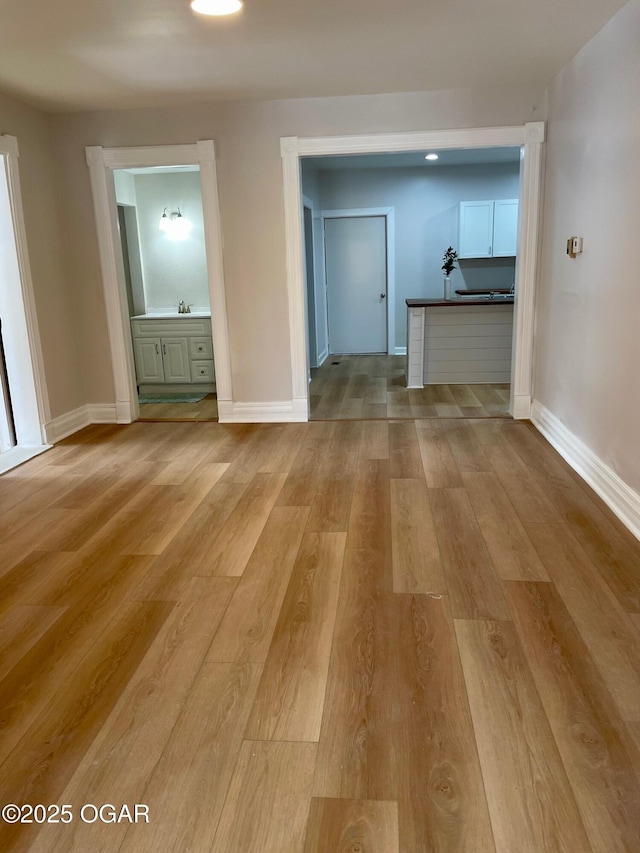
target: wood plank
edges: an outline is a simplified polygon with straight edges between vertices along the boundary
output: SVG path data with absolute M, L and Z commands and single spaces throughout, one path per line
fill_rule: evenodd
M 378 550 L 388 562 L 388 589 L 392 589 L 391 562 L 390 495 L 389 478 L 389 462 L 385 460 L 360 460 L 352 501 L 348 529 L 347 548 Z
M 326 853 L 331 850 L 337 853 L 348 853 L 353 850 L 362 853 L 400 853 L 398 830 L 398 808 L 396 802 L 389 802 L 365 800 L 331 799 L 312 798 L 305 841 L 304 853 Z
M 274 507 L 247 565 L 246 569 L 234 593 L 208 654 L 207 661 L 236 662 L 242 661 L 265 662 L 278 616 L 300 545 L 309 512 L 308 508 L 294 507 Z
M 115 790 L 121 803 L 147 802 L 145 789 L 169 739 L 202 664 L 204 657 L 237 581 L 231 578 L 195 578 L 189 584 L 181 602 L 173 609 L 134 675 L 122 693 L 119 701 L 73 775 L 62 796 L 65 803 L 75 804 L 112 802 Z M 77 819 L 72 826 L 49 827 L 39 843 L 43 851 L 82 851 L 120 848 L 128 827 L 126 823 L 115 825 L 87 824 Z M 152 824 L 156 824 L 159 815 L 154 812 Z
M 286 478 L 286 474 L 256 474 L 219 531 L 209 549 L 198 564 L 198 573 L 222 576 L 238 576 L 242 575 L 253 550 L 263 530 L 273 506 L 276 502 Z
M 306 533 L 302 541 L 278 620 L 245 736 L 253 740 L 318 741 L 319 737 L 343 560 L 346 535 L 339 533 Z
M 124 606 L 128 595 L 149 567 L 150 558 L 134 557 L 119 557 L 113 558 L 115 568 L 108 588 L 90 591 L 75 607 L 69 608 L 27 652 L 0 683 L 0 717 L 2 724 L 0 735 L 0 762 L 4 760 L 43 711 L 50 707 L 58 693 L 67 693 L 69 680 L 80 663 Z
M 442 420 L 441 425 L 441 430 L 445 435 L 458 469 L 462 475 L 468 472 L 485 472 L 491 470 L 489 461 L 469 424 L 464 420 Z
M 401 767 L 398 792 L 400 815 L 400 847 L 403 853 L 419 853 L 423 851 L 493 851 L 493 839 L 471 718 L 453 624 L 447 599 L 405 595 L 394 597 L 395 624 L 394 635 L 395 676 L 392 685 L 397 710 L 391 733 L 394 744 L 395 759 Z
M 280 853 L 299 853 L 303 846 L 317 744 L 245 741 L 242 746 L 212 849 L 223 851 L 246 851 L 250 853 L 273 851 Z
M 213 846 L 213 839 L 227 796 L 250 707 L 258 683 L 260 668 L 254 664 L 206 663 L 201 670 L 164 751 L 145 790 L 144 799 L 154 817 L 148 827 L 143 825 L 130 827 L 119 853 L 155 853 L 159 851 L 211 850 L 215 849 L 232 851 L 233 847 Z
M 463 478 L 464 484 L 482 534 L 497 574 L 501 579 L 520 580 L 548 581 L 549 577 L 508 497 L 494 473 L 464 473 Z
M 430 489 L 429 494 L 448 592 L 454 617 L 471 619 L 482 618 L 506 620 L 510 618 L 504 595 L 466 493 L 465 489 Z
M 412 420 L 402 422 L 390 422 L 389 427 L 390 457 L 390 477 L 398 479 L 419 478 L 424 477 L 421 456 L 416 433 L 416 429 Z
M 562 524 L 526 525 L 528 534 L 591 654 L 623 718 L 627 720 L 640 721 L 640 636 L 610 589 L 593 566 L 579 543 L 568 528 Z
M 161 554 L 181 527 L 221 477 L 227 467 L 227 463 L 213 463 L 202 466 L 179 486 L 160 486 L 148 485 L 141 489 L 132 500 L 93 536 L 83 546 L 91 549 L 108 548 L 117 553 L 134 555 Z
M 389 446 L 389 423 L 382 421 L 368 421 L 363 423 L 362 428 L 362 436 L 360 450 L 360 459 L 388 459 L 390 451 Z
M 311 506 L 318 488 L 319 469 L 323 460 L 329 453 L 329 443 L 333 435 L 335 424 L 327 422 L 310 423 L 304 439 L 290 469 L 277 502 L 279 506 Z
M 386 571 L 384 555 L 378 550 L 346 549 L 345 556 L 317 760 L 314 787 L 314 796 L 356 799 L 394 799 L 398 785 L 397 776 L 402 772 L 389 737 L 394 702 L 389 687 L 392 683 L 395 663 L 394 650 L 390 643 L 392 610 L 388 605 L 393 593 L 386 593 Z
M 443 572 L 441 556 L 426 486 L 424 480 L 404 480 L 392 479 L 390 495 L 391 529 L 393 569 L 393 591 L 397 593 L 445 593 L 447 590 Z
M 21 803 L 55 803 L 116 703 L 124 687 L 139 664 L 172 609 L 172 604 L 154 603 L 125 604 L 100 641 L 94 643 L 73 674 L 49 701 L 36 721 L 4 762 L 0 774 L 0 800 Z M 17 836 L 25 846 L 39 828 L 35 825 L 10 826 L 0 822 L 0 849 L 11 850 Z
M 355 483 L 355 479 L 362 428 L 360 423 L 344 423 L 337 423 L 330 443 L 329 454 L 320 461 L 318 467 L 318 481 L 320 486 L 313 500 L 307 530 L 319 532 L 346 532 L 348 527 L 352 495 Z
M 460 473 L 446 438 L 434 424 L 438 422 L 425 420 L 417 422 L 417 435 L 423 466 L 424 473 L 427 485 L 430 489 L 441 488 L 455 488 L 463 485 Z
M 510 582 L 505 585 L 517 629 L 543 705 L 577 801 L 592 848 L 599 853 L 619 853 L 640 848 L 640 753 L 628 733 L 624 723 L 612 706 L 611 697 L 561 599 L 551 584 L 520 583 Z
M 556 509 L 543 490 L 516 454 L 504 439 L 499 443 L 489 445 L 484 448 L 485 455 L 489 458 L 492 467 L 522 522 L 544 523 L 558 521 L 558 515 Z
M 512 624 L 483 621 L 456 620 L 455 626 L 469 699 L 497 853 L 563 853 L 570 850 L 587 851 L 591 849 L 554 739 L 530 673 L 524 660 Z
M 64 612 L 65 607 L 49 607 L 45 606 L 17 605 L 8 611 L 0 623 L 0 682 L 33 645 L 43 636 Z

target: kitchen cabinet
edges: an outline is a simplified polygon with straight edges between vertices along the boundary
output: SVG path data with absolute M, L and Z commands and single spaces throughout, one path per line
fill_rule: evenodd
M 471 201 L 460 202 L 459 213 L 459 245 L 458 254 L 460 259 L 503 257 L 515 257 L 517 248 L 518 199 Z
M 142 392 L 146 385 L 161 386 L 166 390 L 172 385 L 197 385 L 204 390 L 204 386 L 211 386 L 206 390 L 214 390 L 215 377 L 210 318 L 195 319 L 176 317 L 166 318 L 138 316 L 132 319 L 132 336 L 137 382 Z

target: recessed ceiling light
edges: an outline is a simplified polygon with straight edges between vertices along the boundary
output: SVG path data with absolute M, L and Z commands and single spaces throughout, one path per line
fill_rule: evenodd
M 426 160 L 430 161 L 434 161 L 439 159 L 439 155 L 435 153 L 430 153 L 425 156 Z
M 222 16 L 232 14 L 237 12 L 242 8 L 243 4 L 240 0 L 191 0 L 191 8 L 196 12 L 204 15 L 217 16 Z

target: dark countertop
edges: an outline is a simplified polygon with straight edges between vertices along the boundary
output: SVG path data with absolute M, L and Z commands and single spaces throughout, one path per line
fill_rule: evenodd
M 449 307 L 458 307 L 466 305 L 483 305 L 514 305 L 514 298 L 496 298 L 492 299 L 486 298 L 480 298 L 460 297 L 449 300 L 439 299 L 405 299 L 407 307 L 432 307 L 436 306 Z

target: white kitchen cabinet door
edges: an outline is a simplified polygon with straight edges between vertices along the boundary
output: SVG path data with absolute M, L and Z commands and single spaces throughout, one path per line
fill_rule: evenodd
M 469 201 L 471 202 L 460 202 L 459 243 L 458 257 L 463 258 L 486 258 L 492 256 L 494 201 Z
M 164 379 L 165 383 L 191 383 L 191 377 L 189 357 L 188 341 L 186 337 L 182 338 L 177 337 L 175 338 L 167 338 L 162 340 L 162 355 L 164 367 Z
M 144 339 L 134 338 L 134 355 L 136 367 L 136 375 L 139 383 L 160 383 L 164 382 L 163 358 L 161 348 L 161 342 L 160 338 L 152 338 Z
M 493 257 L 512 257 L 516 255 L 517 249 L 518 215 L 518 199 L 514 200 L 495 200 L 494 205 L 493 250 Z

